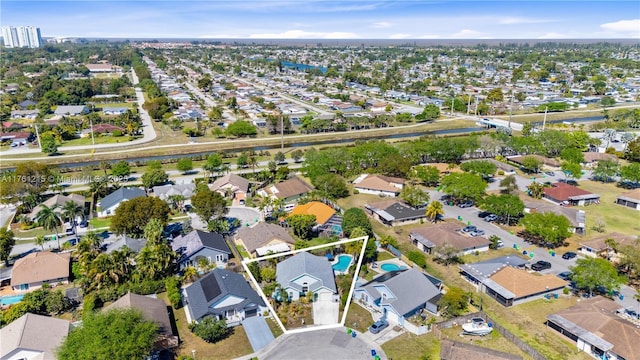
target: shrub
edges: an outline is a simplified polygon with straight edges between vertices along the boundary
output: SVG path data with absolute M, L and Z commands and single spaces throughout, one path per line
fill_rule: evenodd
M 424 254 L 419 251 L 409 251 L 407 255 L 408 259 L 414 263 L 422 268 L 426 268 L 426 260 Z
M 176 309 L 180 308 L 182 304 L 181 301 L 181 297 L 179 287 L 179 282 L 177 278 L 173 277 L 170 277 L 165 280 L 165 287 L 167 292 L 167 296 L 173 308 Z
M 227 328 L 225 320 L 218 321 L 212 317 L 206 317 L 198 323 L 193 322 L 189 325 L 189 329 L 197 336 L 201 338 L 205 341 L 209 343 L 215 343 L 226 338 L 227 337 L 232 334 L 233 330 L 232 328 Z

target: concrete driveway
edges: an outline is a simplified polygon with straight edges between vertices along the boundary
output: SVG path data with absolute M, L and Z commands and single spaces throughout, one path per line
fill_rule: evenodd
M 240 206 L 236 207 L 229 207 L 229 211 L 227 215 L 228 218 L 234 218 L 239 219 L 242 223 L 242 227 L 251 226 L 262 220 L 262 216 L 259 210 L 249 207 Z
M 380 346 L 358 333 L 355 338 L 346 332 L 346 328 L 342 327 L 335 329 L 321 330 L 290 334 L 286 334 L 279 337 L 260 353 L 251 355 L 245 358 L 249 359 L 252 356 L 256 356 L 262 360 L 302 360 L 307 359 L 311 360 L 324 359 L 372 359 L 371 352 L 372 348 L 383 359 L 387 358 Z
M 331 299 L 320 299 L 312 303 L 314 325 L 322 325 L 337 324 L 339 321 L 339 302 L 335 301 Z
M 253 316 L 246 319 L 242 321 L 242 325 L 254 351 L 255 352 L 259 351 L 273 341 L 274 337 L 264 317 L 258 316 Z

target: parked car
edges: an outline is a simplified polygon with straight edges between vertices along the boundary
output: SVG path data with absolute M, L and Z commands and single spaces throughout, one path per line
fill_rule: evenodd
M 544 270 L 549 269 L 552 267 L 551 263 L 541 260 L 531 265 L 531 269 L 535 270 L 536 271 L 540 271 Z
M 567 260 L 575 258 L 578 255 L 574 252 L 568 251 L 570 252 L 565 252 L 562 256 L 563 259 Z
M 477 227 L 473 225 L 471 225 L 464 227 L 462 230 L 463 232 L 468 233 L 472 232 L 477 230 Z
M 88 222 L 85 220 L 84 220 L 80 222 L 79 225 L 80 228 L 84 228 L 88 227 Z
M 369 331 L 374 334 L 378 333 L 383 330 L 389 325 L 387 321 L 381 319 L 377 321 L 369 327 Z
M 626 309 L 625 312 L 630 316 L 637 319 L 640 319 L 640 314 L 635 311 L 630 309 Z
M 483 212 L 479 212 L 478 215 L 479 218 L 485 218 L 490 215 L 494 215 L 493 214 L 487 211 L 481 211 Z
M 578 186 L 578 182 L 574 180 L 566 179 L 560 179 L 559 182 L 561 182 L 565 183 L 569 185 L 576 186 Z
M 458 204 L 458 207 L 461 208 L 468 208 L 473 206 L 474 204 L 474 202 L 470 200 L 466 200 Z
M 497 243 L 497 248 L 500 248 L 504 247 L 504 242 L 502 240 L 498 240 Z
M 498 216 L 494 214 L 490 214 L 484 218 L 484 221 L 488 222 L 492 222 L 498 220 Z
M 568 281 L 571 278 L 572 272 L 569 271 L 565 271 L 558 274 L 557 275 L 560 279 Z
M 545 174 L 549 176 L 555 176 L 555 172 L 553 171 L 546 171 Z
M 477 230 L 470 232 L 469 234 L 474 237 L 477 236 L 481 236 L 485 234 L 485 231 L 481 229 L 477 229 Z

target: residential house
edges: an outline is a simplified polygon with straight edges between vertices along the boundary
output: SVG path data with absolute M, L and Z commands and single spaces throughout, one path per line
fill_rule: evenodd
M 108 115 L 122 115 L 126 113 L 129 109 L 128 107 L 106 107 L 102 109 L 103 114 Z
M 510 256 L 467 265 L 460 266 L 462 276 L 477 287 L 481 291 L 486 293 L 504 306 L 508 307 L 533 300 L 558 294 L 569 283 L 552 274 L 531 273 L 523 269 L 521 264 L 523 260 L 514 256 Z
M 439 246 L 450 246 L 460 251 L 460 255 L 472 254 L 476 252 L 488 251 L 491 242 L 485 238 L 480 236 L 474 237 L 458 232 L 463 226 L 461 223 L 453 222 L 444 222 L 439 224 L 420 227 L 410 231 L 409 236 L 412 243 L 422 251 L 430 254 L 434 253 L 434 249 Z
M 617 312 L 621 306 L 613 301 L 600 296 L 589 299 L 583 300 L 568 308 L 547 316 L 547 326 L 567 337 L 570 341 L 575 343 L 578 349 L 597 359 L 622 360 L 640 360 L 640 350 L 638 341 L 640 337 L 640 328 L 628 320 L 619 316 Z
M 539 201 L 525 201 L 525 206 L 524 213 L 528 213 L 541 212 L 539 213 L 552 212 L 556 214 L 556 215 L 565 216 L 570 222 L 571 227 L 569 229 L 571 232 L 582 235 L 586 234 L 586 214 L 584 210 L 563 206 L 558 206 L 547 202 Z
M 35 140 L 35 136 L 33 133 L 26 131 L 16 131 L 14 132 L 4 132 L 0 133 L 0 141 L 11 141 L 11 147 L 21 146 L 31 142 L 31 141 Z
M 295 301 L 308 293 L 312 293 L 315 299 L 322 300 L 333 299 L 337 292 L 334 275 L 334 271 L 331 264 L 326 257 L 316 256 L 307 252 L 300 252 L 278 263 L 276 269 L 276 281 L 288 295 L 290 300 Z
M 125 132 L 125 129 L 119 126 L 114 125 L 106 123 L 103 123 L 94 125 L 89 129 L 87 129 L 83 130 L 82 134 L 86 137 L 86 136 L 90 136 L 92 130 L 94 134 L 113 134 L 114 132 L 118 132 L 121 134 Z
M 316 218 L 316 226 L 314 226 L 314 231 L 321 231 L 333 225 L 341 225 L 341 218 L 332 207 L 317 201 L 312 201 L 304 204 L 295 206 L 290 212 L 290 216 L 295 215 L 314 215 Z
M 74 106 L 59 105 L 54 112 L 54 115 L 59 116 L 77 116 L 87 114 L 89 113 L 89 109 L 86 106 L 82 105 L 72 105 Z
M 44 284 L 49 284 L 68 283 L 70 272 L 70 253 L 56 253 L 45 251 L 47 252 L 34 252 L 16 261 L 12 269 L 11 276 L 11 286 L 14 291 L 23 292 L 39 289 Z
M 122 187 L 100 200 L 97 204 L 99 217 L 109 216 L 115 214 L 115 211 L 120 204 L 124 201 L 130 200 L 137 197 L 143 196 L 147 196 L 145 191 L 139 188 L 128 188 Z
M 234 240 L 237 245 L 241 245 L 251 257 L 263 256 L 272 253 L 277 253 L 289 251 L 294 249 L 294 240 L 285 228 L 278 225 L 261 222 L 252 227 L 245 227 L 238 230 L 235 235 Z
M 62 345 L 70 330 L 70 322 L 62 319 L 29 313 L 27 313 L 10 323 L 0 330 L 0 360 L 53 360 L 57 359 L 56 353 L 58 348 Z
M 125 246 L 133 253 L 139 253 L 146 244 L 147 240 L 143 238 L 139 238 L 137 239 L 129 237 L 125 235 L 120 235 L 116 240 L 108 245 L 105 252 L 109 254 L 115 251 L 121 251 Z
M 20 123 L 14 122 L 13 122 L 6 121 L 2 122 L 2 129 L 10 131 L 16 131 L 22 129 L 23 129 L 27 126 Z
M 353 180 L 354 188 L 361 193 L 383 196 L 395 197 L 399 195 L 404 185 L 405 181 L 404 179 L 391 177 L 380 175 L 374 175 L 364 174 Z
M 198 259 L 205 258 L 210 263 L 214 263 L 219 267 L 225 267 L 231 252 L 224 239 L 220 234 L 212 232 L 207 232 L 199 230 L 194 230 L 187 234 L 176 237 L 172 242 L 172 249 L 179 254 L 178 263 L 181 269 L 190 266 L 198 267 Z
M 177 196 L 175 195 L 183 196 L 185 200 L 189 199 L 194 195 L 196 187 L 194 183 L 188 183 L 184 184 L 166 185 L 156 186 L 152 188 L 153 195 L 165 201 L 166 201 L 172 196 Z
M 612 154 L 596 152 L 583 152 L 584 164 L 589 167 L 593 167 L 597 165 L 597 162 L 605 160 L 612 161 L 618 163 L 618 157 Z
M 35 108 L 37 104 L 35 101 L 27 99 L 17 104 L 18 106 L 21 110 L 25 110 Z
M 262 298 L 249 284 L 243 275 L 223 269 L 216 268 L 192 284 L 182 290 L 183 300 L 187 322 L 198 321 L 207 316 L 212 316 L 219 320 L 224 319 L 229 327 L 240 324 L 245 318 L 260 316 L 269 310 Z
M 628 207 L 636 210 L 640 210 L 640 188 L 623 193 L 617 196 L 616 200 L 616 204 Z
M 39 211 L 42 210 L 43 206 L 46 206 L 50 208 L 55 207 L 53 211 L 59 215 L 62 216 L 62 208 L 67 202 L 71 201 L 84 209 L 85 207 L 85 197 L 81 195 L 77 194 L 64 195 L 60 194 L 57 194 L 42 203 L 33 208 L 31 212 L 28 216 L 31 220 L 35 220 Z M 76 220 L 83 220 L 81 219 L 73 219 Z
M 84 66 L 88 69 L 90 73 L 108 73 L 115 72 L 117 68 L 113 65 L 109 63 L 97 63 L 95 64 L 84 64 Z
M 637 239 L 636 237 L 613 232 L 608 234 L 598 236 L 592 239 L 580 242 L 579 252 L 585 255 L 593 257 L 601 257 L 614 260 L 619 258 L 619 254 L 616 252 L 622 247 L 628 245 L 634 245 Z M 612 248 L 607 242 L 610 238 L 616 245 L 617 250 Z
M 522 360 L 521 356 L 511 354 L 467 343 L 466 343 L 444 339 L 441 341 L 440 352 L 440 360 L 468 360 L 472 359 L 485 360 Z
M 38 110 L 34 109 L 32 110 L 12 110 L 10 114 L 11 118 L 14 119 L 36 119 L 36 118 L 38 114 Z
M 560 168 L 560 164 L 557 160 L 539 155 L 519 155 L 517 156 L 509 157 L 508 160 L 522 166 L 524 158 L 529 157 L 531 157 L 535 159 L 540 163 L 546 166 L 548 166 L 552 168 Z
M 357 287 L 354 291 L 354 300 L 367 308 L 384 313 L 387 319 L 396 324 L 403 326 L 408 318 L 425 310 L 433 314 L 438 314 L 438 302 L 442 295 L 442 281 L 422 272 L 415 268 L 388 272 L 378 276 L 372 280 Z
M 295 204 L 299 198 L 304 196 L 312 191 L 313 187 L 309 185 L 304 181 L 298 177 L 294 176 L 292 178 L 265 188 L 258 190 L 258 194 L 264 197 L 269 197 L 282 200 L 286 204 Z
M 179 339 L 176 333 L 172 331 L 176 327 L 172 325 L 170 314 L 171 311 L 164 301 L 153 297 L 140 295 L 129 292 L 111 304 L 101 310 L 104 312 L 116 309 L 131 309 L 139 311 L 146 320 L 154 322 L 158 325 L 158 335 L 154 342 L 154 350 L 159 351 L 174 348 L 179 345 Z
M 248 193 L 249 189 L 249 181 L 246 179 L 236 174 L 230 173 L 217 179 L 211 184 L 209 185 L 209 189 L 217 192 L 226 197 L 228 195 L 233 199 L 245 199 Z
M 394 226 L 418 222 L 426 217 L 424 208 L 414 208 L 396 199 L 390 199 L 365 205 L 365 211 L 370 215 L 383 224 L 389 226 Z
M 559 182 L 552 184 L 552 187 L 543 188 L 543 197 L 559 205 L 583 206 L 593 204 L 598 204 L 599 202 L 600 196 L 574 186 L 568 184 L 566 183 Z

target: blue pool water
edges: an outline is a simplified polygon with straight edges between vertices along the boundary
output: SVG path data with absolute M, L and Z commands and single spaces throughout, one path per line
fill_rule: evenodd
M 13 295 L 15 296 L 0 297 L 0 306 L 12 305 L 13 304 L 20 302 L 24 296 L 25 295 Z
M 380 266 L 381 269 L 388 272 L 393 271 L 405 269 L 407 268 L 404 266 L 399 266 L 393 263 L 385 263 Z
M 332 266 L 333 269 L 340 272 L 345 272 L 349 266 L 351 262 L 352 256 L 348 255 L 340 255 L 338 258 L 338 262 Z

